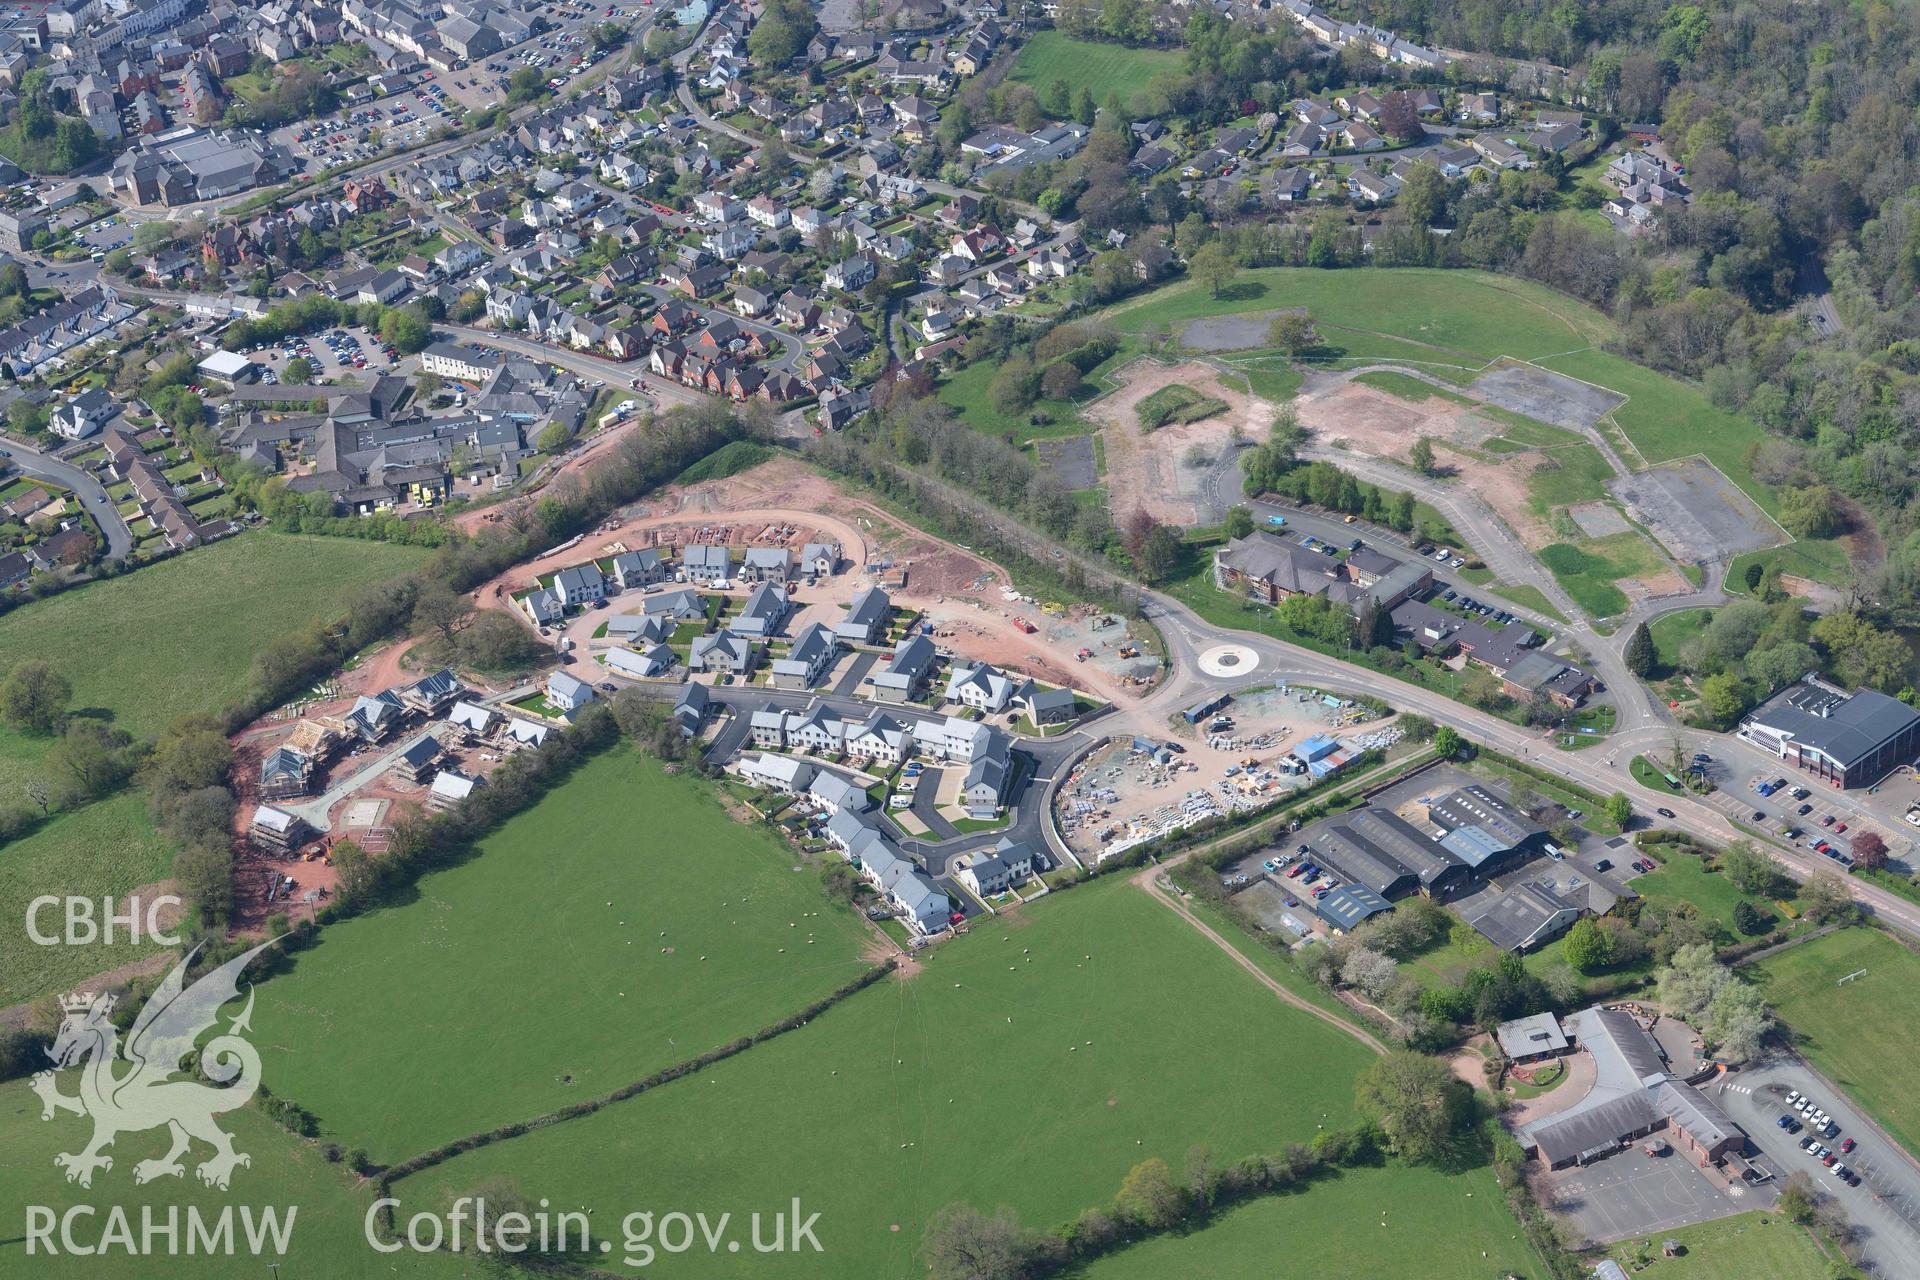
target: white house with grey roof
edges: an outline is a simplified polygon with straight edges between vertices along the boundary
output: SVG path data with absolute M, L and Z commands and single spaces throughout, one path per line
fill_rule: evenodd
M 840 555 L 840 549 L 838 543 L 808 543 L 803 546 L 796 569 L 797 574 L 810 582 L 820 578 L 831 576 L 837 571 Z
M 462 700 L 455 702 L 447 717 L 449 723 L 460 727 L 473 734 L 484 737 L 491 732 L 499 718 L 499 714 L 489 707 Z
M 771 662 L 771 679 L 776 688 L 804 690 L 817 684 L 832 667 L 840 652 L 840 646 L 833 633 L 821 623 L 808 624 L 794 639 L 785 655 Z
M 546 689 L 546 700 L 549 705 L 564 714 L 570 715 L 594 700 L 595 692 L 591 685 L 564 671 L 555 671 L 548 678 Z
M 864 788 L 851 778 L 834 770 L 821 769 L 807 787 L 809 796 L 831 815 L 847 808 L 861 813 L 872 806 L 872 799 Z
M 846 614 L 835 627 L 835 634 L 842 641 L 853 644 L 871 644 L 884 632 L 891 610 L 890 599 L 885 591 L 877 587 L 868 587 L 859 592 L 848 605 Z
M 732 559 L 730 549 L 724 546 L 704 544 L 695 544 L 686 547 L 682 554 L 682 566 L 687 581 L 708 584 L 728 581 L 732 575 Z
M 883 665 L 878 664 L 866 675 L 866 683 L 871 686 L 875 697 L 896 701 L 912 701 L 932 671 L 937 654 L 934 645 L 923 635 L 914 635 L 901 642 L 890 659 Z
M 838 714 L 823 704 L 817 704 L 805 713 L 787 712 L 783 728 L 784 738 L 789 748 L 815 753 L 839 753 L 843 748 L 847 726 Z
M 878 763 L 897 764 L 904 760 L 913 750 L 913 740 L 907 727 L 884 712 L 876 712 L 869 720 L 856 726 L 849 726 L 844 747 L 849 755 Z
M 546 587 L 540 587 L 529 593 L 522 601 L 522 606 L 535 625 L 545 626 L 564 618 L 565 605 L 559 593 Z
M 606 623 L 607 637 L 637 648 L 670 639 L 676 628 L 676 622 L 664 614 L 622 614 L 609 617 Z
M 1025 883 L 1034 871 L 1034 854 L 1029 844 L 1003 837 L 994 848 L 975 853 L 956 873 L 956 878 L 978 895 L 986 896 L 1000 893 Z
M 655 643 L 641 650 L 618 647 L 607 650 L 603 656 L 603 661 L 610 672 L 634 679 L 655 679 L 670 673 L 678 661 L 676 653 L 665 644 Z
M 764 752 L 756 756 L 743 757 L 735 768 L 740 776 L 751 784 L 797 795 L 807 788 L 818 771 L 816 765 L 794 757 Z
M 946 701 L 993 713 L 1003 711 L 1016 694 L 1016 686 L 1013 680 L 988 663 L 963 664 L 956 662 L 951 670 L 945 692 Z
M 755 646 L 751 640 L 723 627 L 718 631 L 697 637 L 693 642 L 688 662 L 690 671 L 742 675 L 752 670 Z
M 561 598 L 564 608 L 576 608 L 600 601 L 606 597 L 606 581 L 597 566 L 590 564 L 560 569 L 553 578 L 552 589 Z

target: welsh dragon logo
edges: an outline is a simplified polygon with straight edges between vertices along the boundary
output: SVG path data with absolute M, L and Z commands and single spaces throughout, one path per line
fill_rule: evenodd
M 166 1126 L 172 1143 L 164 1157 L 142 1160 L 133 1167 L 136 1184 L 184 1174 L 183 1160 L 195 1139 L 214 1148 L 213 1155 L 195 1168 L 202 1183 L 225 1190 L 236 1167 L 251 1165 L 250 1157 L 234 1148 L 233 1139 L 214 1122 L 217 1115 L 243 1106 L 254 1094 L 260 1081 L 260 1056 L 240 1034 L 248 1030 L 254 995 L 250 985 L 245 1006 L 226 1029 L 199 1048 L 200 1072 L 216 1084 L 174 1078 L 204 1032 L 216 1025 L 222 1006 L 238 997 L 237 982 L 245 967 L 270 941 L 228 962 L 188 986 L 185 975 L 198 947 L 177 965 L 141 1009 L 123 1046 L 110 1018 L 114 997 L 85 992 L 61 998 L 64 1020 L 48 1053 L 56 1068 L 36 1074 L 30 1083 L 43 1102 L 42 1120 L 52 1120 L 58 1110 L 92 1118 L 95 1132 L 83 1150 L 54 1157 L 69 1181 L 90 1188 L 95 1170 L 112 1170 L 113 1158 L 105 1153 L 119 1135 Z M 80 1066 L 79 1093 L 72 1097 L 58 1092 L 55 1071 Z

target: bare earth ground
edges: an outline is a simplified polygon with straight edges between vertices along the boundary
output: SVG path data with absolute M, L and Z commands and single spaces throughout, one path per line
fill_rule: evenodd
M 1463 489 L 1475 493 L 1511 524 L 1529 549 L 1536 550 L 1557 540 L 1545 523 L 1532 516 L 1526 479 L 1538 463 L 1537 453 L 1509 454 L 1492 463 L 1466 452 L 1500 431 L 1499 425 L 1483 418 L 1468 408 L 1436 396 L 1425 402 L 1413 403 L 1367 385 L 1346 381 L 1314 380 L 1296 402 L 1301 423 L 1328 445 L 1340 444 L 1369 456 L 1406 462 L 1414 441 L 1423 435 L 1432 439 L 1443 461 L 1457 472 Z
M 1110 507 L 1119 518 L 1141 509 L 1167 523 L 1190 527 L 1198 518 L 1195 502 L 1203 479 L 1238 428 L 1245 439 L 1263 440 L 1276 411 L 1273 406 L 1223 382 L 1214 367 L 1198 361 L 1169 366 L 1140 360 L 1119 374 L 1120 389 L 1092 403 L 1082 413 L 1102 427 L 1106 445 Z M 1226 402 L 1227 411 L 1200 422 L 1166 426 L 1150 433 L 1142 432 L 1136 410 L 1140 401 L 1163 387 L 1177 383 Z M 1186 464 L 1185 456 L 1194 443 L 1203 446 L 1209 454 L 1207 464 L 1197 467 Z

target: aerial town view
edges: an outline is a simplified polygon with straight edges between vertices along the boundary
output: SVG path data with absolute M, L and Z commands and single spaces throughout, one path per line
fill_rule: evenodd
M 0 31 L 0 1276 L 153 1280 L 652 1276 L 814 1280 L 1503 1280 L 1920 1280 L 1920 22 L 1896 4 L 1311 0 L 15 0 Z

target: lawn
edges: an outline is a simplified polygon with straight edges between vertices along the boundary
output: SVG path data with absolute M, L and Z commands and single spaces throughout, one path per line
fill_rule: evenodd
M 192 1170 L 211 1150 L 197 1142 L 183 1177 L 135 1185 L 132 1167 L 140 1160 L 162 1156 L 168 1146 L 163 1130 L 121 1133 L 113 1147 L 114 1168 L 96 1175 L 90 1191 L 66 1182 L 54 1154 L 81 1150 L 91 1126 L 71 1114 L 43 1123 L 40 1101 L 21 1080 L 0 1086 L 0 1149 L 8 1153 L 10 1223 L 0 1235 L 0 1274 L 115 1280 L 235 1280 L 269 1276 L 269 1263 L 289 1277 L 318 1276 L 348 1280 L 475 1275 L 475 1269 L 444 1254 L 376 1254 L 365 1242 L 361 1222 L 374 1194 L 342 1165 L 326 1163 L 316 1146 L 294 1138 L 252 1106 L 220 1115 L 217 1122 L 252 1163 L 235 1171 L 228 1192 L 204 1186 Z M 187 1253 L 187 1218 L 181 1214 L 177 1257 L 134 1256 L 128 1247 L 113 1247 L 99 1256 L 50 1258 L 40 1249 L 29 1261 L 23 1235 L 26 1205 L 45 1206 L 61 1214 L 71 1205 L 96 1205 L 94 1216 L 75 1218 L 76 1243 L 99 1243 L 110 1209 L 125 1211 L 138 1242 L 144 1206 L 153 1207 L 155 1224 L 164 1227 L 170 1208 L 197 1207 L 210 1222 L 226 1207 L 235 1208 L 236 1253 Z M 294 1219 L 287 1255 L 252 1256 L 241 1244 L 240 1205 L 257 1212 L 270 1208 Z M 74 1094 L 76 1072 L 67 1072 L 60 1083 L 63 1093 Z M 166 1236 L 154 1236 L 156 1249 L 166 1251 Z
M 1539 464 L 1527 476 L 1530 504 L 1535 514 L 1545 519 L 1556 508 L 1597 501 L 1606 498 L 1606 484 L 1614 475 L 1613 469 L 1596 447 L 1587 442 L 1542 450 Z
M 1609 340 L 1616 334 L 1612 321 L 1591 308 L 1529 282 L 1481 272 L 1422 269 L 1383 271 L 1264 268 L 1242 270 L 1218 299 L 1200 281 L 1182 281 L 1109 308 L 1099 318 L 1119 330 L 1138 333 L 1164 333 L 1183 329 L 1186 321 L 1200 317 L 1305 306 L 1317 325 L 1324 347 L 1347 356 L 1377 356 L 1437 367 L 1427 371 L 1445 375 L 1447 368 L 1475 371 L 1497 357 L 1537 358 Z
M 1522 607 L 1566 625 L 1568 620 L 1537 587 L 1525 584 L 1511 585 L 1493 583 L 1488 585 L 1488 590 L 1505 598 Z
M 1627 609 L 1627 597 L 1614 583 L 1619 579 L 1655 574 L 1663 570 L 1663 564 L 1643 535 L 1631 529 L 1602 537 L 1549 545 L 1538 552 L 1538 559 L 1581 607 L 1596 618 L 1610 617 Z
M 416 567 L 428 553 L 420 549 L 354 539 L 283 535 L 263 531 L 246 533 L 141 570 L 24 606 L 0 618 L 0 669 L 29 656 L 46 658 L 72 683 L 74 709 L 105 708 L 119 725 L 137 734 L 156 734 L 180 714 L 218 710 L 242 692 L 253 656 L 271 641 L 324 614 L 358 588 Z
M 1135 407 L 1143 431 L 1151 431 L 1165 425 L 1200 421 L 1225 411 L 1229 406 L 1219 398 L 1207 396 L 1190 387 L 1175 383 L 1163 387 L 1143 398 Z
M 31 942 L 26 929 L 28 904 L 38 895 L 82 895 L 95 901 L 112 894 L 118 907 L 124 897 L 170 876 L 175 850 L 154 828 L 141 793 L 132 790 L 56 817 L 30 836 L 7 845 L 3 854 L 6 874 L 0 877 L 0 960 L 0 1007 L 35 998 L 138 958 L 157 948 L 144 940 L 136 947 L 117 935 L 114 946 L 42 946 Z M 57 910 L 43 912 L 37 923 L 42 933 L 60 934 L 63 922 Z M 150 901 L 154 894 L 150 889 L 140 896 Z
M 1463 394 L 1443 390 L 1408 374 L 1389 370 L 1372 370 L 1355 375 L 1352 381 L 1384 391 L 1398 398 L 1415 403 L 1423 402 L 1436 396 L 1461 405 L 1472 405 L 1477 403 Z
M 1017 57 L 1010 78 L 1033 86 L 1037 92 L 1044 92 L 1055 80 L 1064 80 L 1073 94 L 1086 87 L 1096 104 L 1104 103 L 1110 93 L 1118 92 L 1123 103 L 1134 94 L 1145 90 L 1153 76 L 1179 72 L 1185 65 L 1184 56 L 1178 51 L 1132 48 L 1110 43 L 1079 40 L 1051 30 L 1035 32 Z
M 1759 978 L 1764 994 L 1793 1033 L 1797 1048 L 1910 1151 L 1920 1150 L 1920 1059 L 1912 1051 L 1913 1028 L 1920 1025 L 1920 959 L 1886 934 L 1858 926 L 1828 935 L 1780 953 L 1745 972 Z M 1839 979 L 1864 968 L 1863 976 L 1838 986 Z
M 916 1257 L 929 1216 L 953 1200 L 1012 1206 L 1029 1224 L 1051 1227 L 1112 1196 L 1134 1163 L 1156 1155 L 1179 1167 L 1191 1144 L 1210 1143 L 1223 1163 L 1353 1122 L 1353 1078 L 1372 1056 L 1356 1039 L 1287 1006 L 1162 905 L 1117 876 L 1042 901 L 928 952 L 918 973 L 865 990 L 804 1028 L 629 1102 L 465 1155 L 397 1184 L 396 1196 L 428 1202 L 502 1174 L 564 1206 L 593 1206 L 599 1224 L 671 1192 L 672 1203 L 716 1214 L 787 1206 L 794 1196 L 815 1213 L 824 1253 L 757 1258 L 757 1276 L 900 1276 L 924 1271 Z M 737 1264 L 691 1253 L 675 1269 L 682 1276 L 741 1274 Z M 989 1081 L 1010 1082 L 1011 1098 L 983 1091 Z
M 1667 1229 L 1652 1237 L 1639 1237 L 1611 1246 L 1609 1255 L 1627 1267 L 1629 1274 L 1657 1280 L 1823 1280 L 1832 1275 L 1826 1257 L 1807 1230 L 1778 1215 L 1757 1211 L 1696 1225 Z M 1644 1270 L 1635 1271 L 1630 1263 L 1639 1245 L 1649 1245 L 1654 1262 Z M 1660 1256 L 1664 1240 L 1675 1239 L 1684 1247 L 1683 1256 L 1671 1259 Z
M 1085 434 L 1087 428 L 1080 418 L 1079 407 L 1072 401 L 1039 400 L 1029 410 L 1016 414 L 1001 413 L 992 403 L 988 388 L 1000 368 L 997 362 L 981 361 L 953 373 L 940 386 L 937 395 L 973 428 L 1023 445 L 1036 438 L 1052 438 Z M 1036 421 L 1036 416 L 1052 420 Z
M 1485 1169 L 1450 1175 L 1432 1168 L 1393 1165 L 1348 1171 L 1301 1194 L 1266 1197 L 1237 1206 L 1200 1232 L 1151 1239 L 1070 1274 L 1083 1280 L 1143 1280 L 1174 1276 L 1284 1276 L 1288 1280 L 1341 1280 L 1359 1274 L 1446 1280 L 1481 1280 L 1485 1277 L 1541 1275 L 1541 1262 L 1518 1233 L 1491 1172 Z
M 1669 674 L 1677 669 L 1686 644 L 1696 637 L 1704 635 L 1713 615 L 1713 610 L 1702 608 L 1678 610 L 1663 614 L 1648 624 L 1650 635 L 1656 650 L 1656 674 Z
M 687 773 L 673 776 L 623 746 L 594 759 L 567 783 L 483 842 L 475 858 L 422 881 L 414 901 L 331 927 L 322 946 L 260 991 L 257 1039 L 273 1089 L 316 1112 L 329 1136 L 392 1161 L 471 1132 L 589 1099 L 770 1024 L 858 975 L 870 936 L 850 909 L 829 905 L 812 866 L 794 870 L 794 855 L 764 831 L 729 818 L 707 785 Z M 432 1063 L 453 1065 L 467 1083 L 455 1089 Z
M 1706 861 L 1680 848 L 1657 850 L 1663 863 L 1660 869 L 1634 879 L 1631 886 L 1646 900 L 1671 905 L 1683 902 L 1693 904 L 1702 917 L 1718 922 L 1723 936 L 1720 941 L 1727 943 L 1744 940 L 1734 927 L 1732 918 L 1735 905 L 1744 898 L 1770 918 L 1769 928 L 1789 924 L 1771 902 L 1739 891 L 1723 873 L 1708 870 Z

